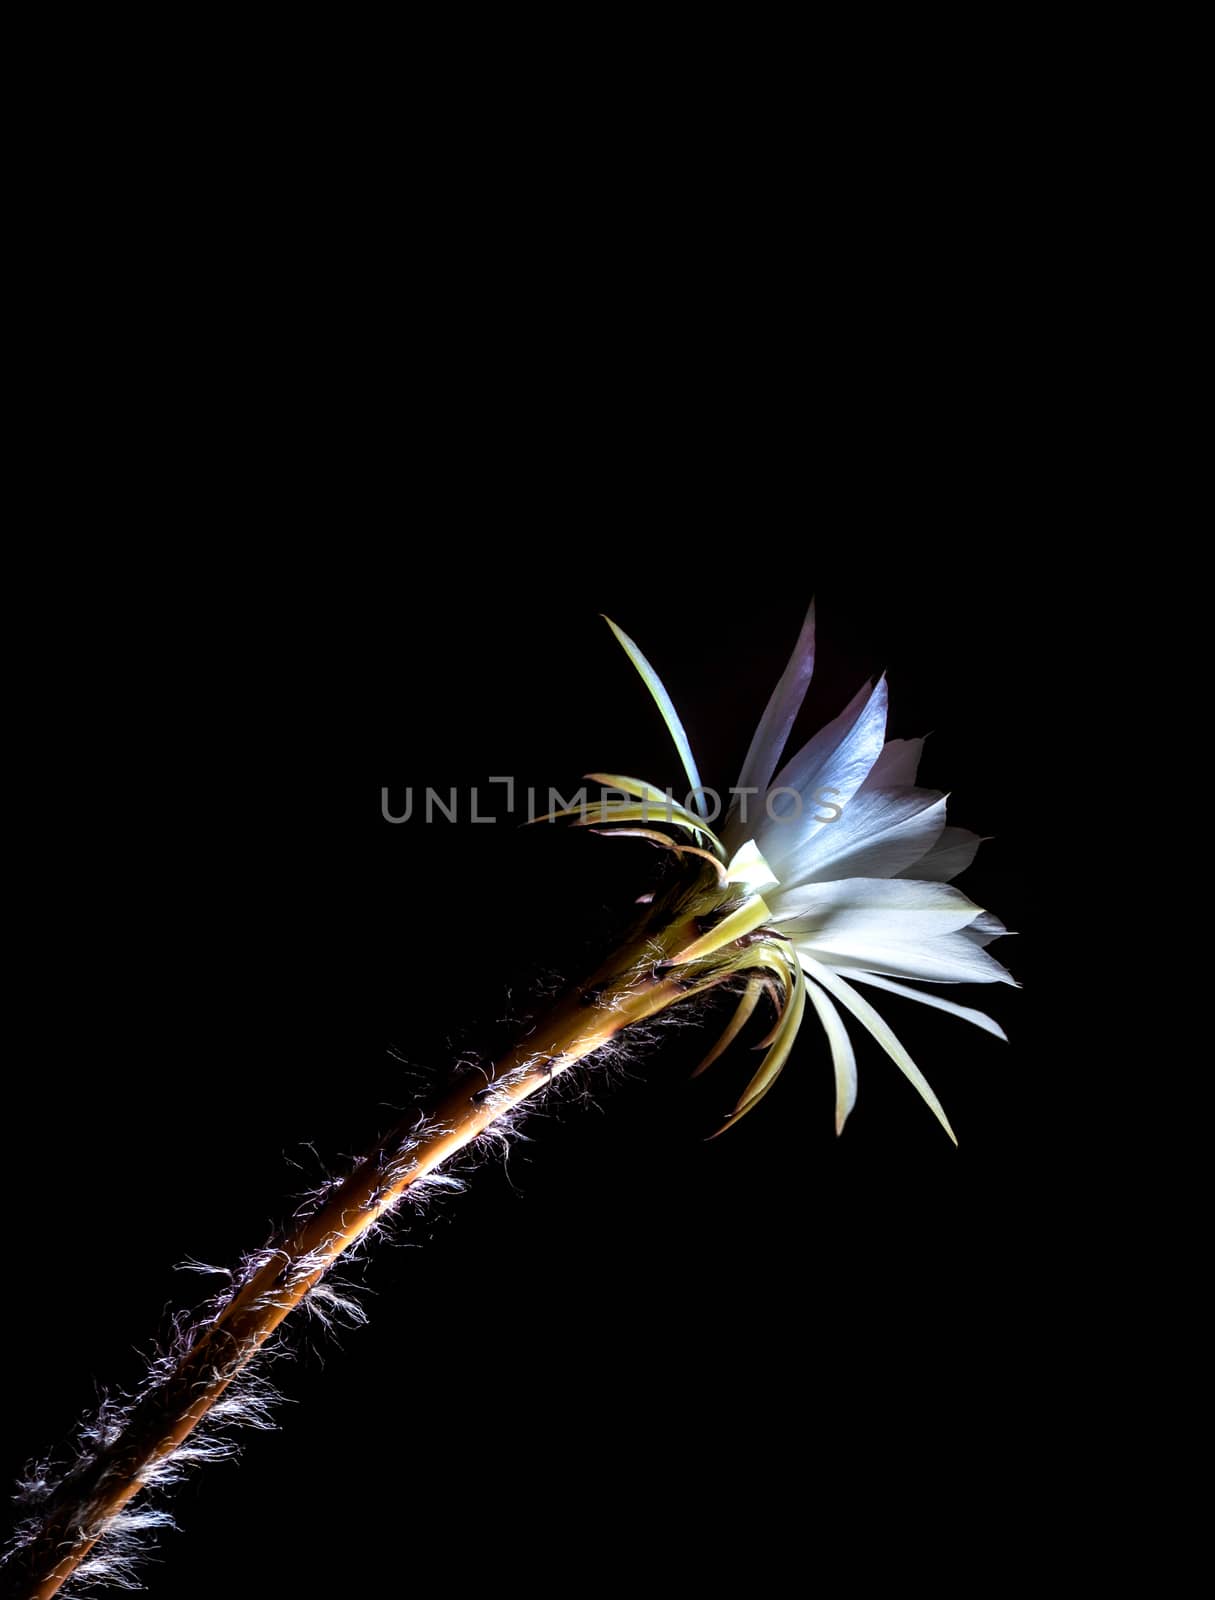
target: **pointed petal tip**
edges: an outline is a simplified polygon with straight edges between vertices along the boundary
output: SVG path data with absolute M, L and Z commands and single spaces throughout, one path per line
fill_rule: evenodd
M 747 751 L 736 787 L 740 791 L 754 786 L 760 792 L 767 790 L 801 708 L 813 674 L 815 655 L 815 602 L 812 596 L 793 651 L 781 676 L 771 694 Z M 729 813 L 734 819 L 739 803 L 737 795 Z
M 601 614 L 648 690 L 660 713 L 678 753 L 691 790 L 695 795 L 694 809 L 703 817 L 707 809 L 706 797 L 685 728 L 661 679 L 637 644 L 605 614 Z

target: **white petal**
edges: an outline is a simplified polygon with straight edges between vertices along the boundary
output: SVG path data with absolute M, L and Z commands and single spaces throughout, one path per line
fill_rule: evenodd
M 901 940 L 893 937 L 834 942 L 827 948 L 813 939 L 797 941 L 797 949 L 840 970 L 861 969 L 891 976 L 946 983 L 978 983 L 1001 982 L 1016 986 L 1016 981 L 1003 966 L 960 931 L 936 937 Z
M 849 980 L 879 988 L 949 1013 L 972 1023 L 1000 1039 L 1007 1041 L 1007 1036 L 1001 1026 L 983 1012 L 947 1000 L 933 993 L 926 992 L 869 972 L 858 970 L 849 970 Z
M 737 784 L 737 789 L 753 788 L 762 796 L 769 784 L 802 704 L 812 677 L 814 662 L 815 606 L 812 600 L 792 655 L 772 694 L 749 747 Z M 728 814 L 723 832 L 732 846 L 741 841 L 730 837 L 735 830 L 739 800 L 737 796 Z
M 807 975 L 823 986 L 857 1017 L 910 1080 L 934 1113 L 955 1145 L 957 1140 L 937 1097 L 910 1056 L 879 1013 L 835 973 L 812 959 L 803 958 Z
M 885 974 L 944 982 L 1016 982 L 969 934 L 971 924 L 984 931 L 986 913 L 951 885 L 898 878 L 889 880 L 849 879 L 776 891 L 770 898 L 771 920 L 796 941 L 797 949 L 836 968 L 859 968 Z
M 864 771 L 856 779 L 852 792 L 863 782 L 880 754 L 883 743 L 888 699 L 884 674 L 875 687 L 863 686 L 839 715 L 821 729 L 777 774 L 774 786 L 788 786 L 804 792 L 819 782 L 826 782 L 828 770 L 841 768 L 843 758 L 854 757 L 864 761 Z
M 867 782 L 844 808 L 842 814 L 785 856 L 780 882 L 788 887 L 840 878 L 891 878 L 928 852 L 945 827 L 945 798 L 934 791 L 905 788 L 894 790 L 870 790 Z
M 905 787 L 915 784 L 925 739 L 921 737 L 913 740 L 895 739 L 886 742 L 864 785 L 865 789 Z
M 934 937 L 963 929 L 983 915 L 983 909 L 951 885 L 900 878 L 890 879 L 859 877 L 781 888 L 769 900 L 773 919 L 797 939 L 830 943 L 838 938 L 889 937 Z
M 926 855 L 903 871 L 904 876 L 945 882 L 953 879 L 972 863 L 982 837 L 964 828 L 946 827 Z
M 833 822 L 815 819 L 835 815 L 827 807 L 846 807 L 866 779 L 880 753 L 883 744 L 887 710 L 887 690 L 884 676 L 871 692 L 864 688 L 843 712 L 823 729 L 778 773 L 772 789 L 793 789 L 802 797 L 799 808 L 788 794 L 773 798 L 772 807 L 779 817 L 772 819 L 765 799 L 762 816 L 756 818 L 755 836 L 759 847 L 780 877 L 784 859 Z M 821 803 L 814 798 L 821 790 L 828 797 Z
M 807 982 L 807 992 L 827 1036 L 831 1050 L 836 1083 L 836 1133 L 841 1134 L 847 1117 L 855 1104 L 857 1092 L 857 1077 L 854 1051 L 842 1019 L 829 997 L 816 983 Z

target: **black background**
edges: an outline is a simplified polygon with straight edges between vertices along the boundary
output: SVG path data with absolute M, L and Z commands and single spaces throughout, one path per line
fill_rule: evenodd
M 461 1049 L 491 1047 L 536 964 L 575 977 L 587 943 L 654 873 L 649 847 L 514 825 L 385 824 L 380 787 L 469 787 L 495 773 L 566 793 L 593 768 L 681 781 L 656 710 L 598 615 L 607 611 L 644 646 L 682 710 L 707 783 L 729 784 L 813 592 L 819 603 L 819 672 L 798 731 L 809 733 L 873 673 L 890 672 L 893 736 L 931 732 L 920 781 L 951 791 L 951 819 L 993 837 L 960 885 L 1021 933 L 994 950 L 1027 987 L 955 991 L 1006 1024 L 1010 1046 L 926 1008 L 877 997 L 943 1100 L 960 1139 L 957 1151 L 879 1048 L 858 1034 L 860 1101 L 842 1139 L 833 1134 L 833 1080 L 825 1041 L 809 1023 L 775 1091 L 736 1131 L 705 1143 L 747 1065 L 724 1063 L 693 1093 L 683 1081 L 706 1036 L 681 1029 L 660 1052 L 536 1111 L 505 1165 L 495 1156 L 364 1269 L 370 1324 L 333 1342 L 295 1336 L 298 1359 L 278 1365 L 281 1431 L 249 1438 L 242 1465 L 206 1469 L 174 1496 L 183 1534 L 166 1536 L 146 1580 L 155 1594 L 277 1593 L 465 1579 L 487 1585 L 522 1556 L 534 1582 L 564 1582 L 571 1571 L 766 1562 L 795 1548 L 824 1481 L 843 1493 L 814 1540 L 840 1538 L 882 1482 L 920 1491 L 919 1442 L 960 1469 L 1033 1348 L 1044 1283 L 1051 1131 L 1036 1100 L 1042 1068 L 1033 977 L 1042 924 L 1026 841 L 1045 805 L 1028 731 L 1049 642 L 1021 579 L 1026 514 L 1015 448 L 953 388 L 907 426 L 818 415 L 799 433 L 781 408 L 673 424 L 659 403 L 583 438 L 577 419 L 544 417 L 489 446 L 484 425 L 427 465 L 424 504 L 410 511 L 411 483 L 367 485 L 357 445 L 319 464 L 324 439 L 284 440 L 247 480 L 209 478 L 190 444 L 198 510 L 163 582 L 148 551 L 94 558 L 108 585 L 153 584 L 94 633 L 64 698 L 66 759 L 32 853 L 48 865 L 16 976 L 27 1033 L 19 1113 L 6 1128 L 9 1210 L 21 1280 L 3 1333 L 19 1399 L 5 1422 L 5 1468 L 61 1440 L 100 1383 L 129 1383 L 165 1311 L 204 1292 L 172 1265 L 186 1256 L 223 1263 L 260 1244 L 319 1168 L 359 1149 Z M 235 502 L 246 530 L 280 474 L 297 483 L 316 470 L 316 498 L 295 492 L 272 540 L 214 533 Z M 408 459 L 449 429 L 431 418 Z

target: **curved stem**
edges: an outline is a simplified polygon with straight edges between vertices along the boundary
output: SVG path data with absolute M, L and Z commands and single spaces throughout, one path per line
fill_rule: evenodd
M 453 1088 L 429 1114 L 392 1130 L 323 1203 L 273 1250 L 208 1325 L 198 1332 L 167 1378 L 137 1402 L 120 1437 L 67 1477 L 41 1509 L 39 1537 L 17 1558 L 27 1584 L 22 1600 L 51 1600 L 105 1533 L 108 1524 L 143 1488 L 150 1472 L 180 1446 L 279 1325 L 342 1255 L 417 1182 L 475 1139 L 494 1122 L 628 1026 L 690 996 L 689 984 L 655 967 L 651 954 L 689 931 L 671 923 L 658 938 L 639 936 L 596 983 L 566 995 L 524 1041 L 498 1062 L 488 1084 L 480 1075 Z

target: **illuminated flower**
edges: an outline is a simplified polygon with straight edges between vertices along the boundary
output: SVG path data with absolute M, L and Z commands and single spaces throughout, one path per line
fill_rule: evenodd
M 699 835 L 743 896 L 722 925 L 736 939 L 749 927 L 743 955 L 731 957 L 731 970 L 747 980 L 734 1017 L 701 1069 L 716 1059 L 740 1033 L 766 989 L 774 994 L 780 1013 L 759 1069 L 730 1115 L 735 1121 L 760 1101 L 786 1061 L 809 1004 L 827 1035 L 836 1075 L 836 1129 L 840 1132 L 856 1098 L 856 1057 L 842 1011 L 866 1028 L 910 1080 L 957 1143 L 938 1099 L 896 1035 L 860 989 L 882 989 L 947 1012 L 1004 1039 L 1000 1026 L 985 1014 L 915 984 L 1016 982 L 984 947 L 1006 932 L 1002 924 L 949 882 L 972 862 L 979 836 L 946 824 L 946 795 L 915 786 L 923 739 L 886 741 L 887 693 L 885 679 L 865 688 L 777 772 L 777 766 L 810 682 L 814 658 L 814 606 L 752 740 L 720 838 L 709 831 L 706 798 L 684 728 L 658 676 L 632 640 L 607 619 L 662 711 L 692 787 L 688 809 L 678 808 L 651 786 L 601 774 L 591 776 L 623 791 L 633 802 L 607 803 L 599 820 L 613 827 L 658 819 Z M 713 953 L 702 943 L 699 958 Z
M 344 1173 L 325 1179 L 268 1244 L 225 1275 L 228 1287 L 193 1313 L 173 1317 L 173 1341 L 130 1395 L 107 1397 L 59 1468 L 43 1462 L 23 1484 L 21 1521 L 0 1562 L 23 1593 L 49 1600 L 72 1578 L 130 1584 L 131 1540 L 171 1519 L 138 1497 L 174 1482 L 188 1466 L 231 1454 L 225 1424 L 265 1425 L 268 1391 L 251 1366 L 295 1308 L 361 1321 L 362 1311 L 327 1274 L 338 1261 L 390 1224 L 401 1202 L 461 1184 L 446 1168 L 461 1152 L 508 1139 L 515 1115 L 578 1062 L 590 1060 L 631 1030 L 722 986 L 742 986 L 733 1017 L 698 1071 L 717 1059 L 740 1034 L 766 994 L 777 1010 L 758 1070 L 729 1116 L 735 1122 L 765 1094 L 787 1059 L 809 1005 L 826 1031 L 837 1076 L 837 1128 L 842 1128 L 856 1095 L 855 1059 L 844 1012 L 871 1033 L 914 1084 L 953 1138 L 938 1101 L 907 1052 L 859 989 L 887 990 L 952 1013 L 1002 1037 L 992 1019 L 915 985 L 1013 981 L 984 947 L 1006 930 L 948 882 L 972 860 L 979 839 L 945 823 L 945 797 L 914 784 L 922 740 L 886 742 L 886 683 L 867 689 L 777 772 L 813 668 L 813 607 L 796 648 L 757 729 L 719 837 L 681 721 L 661 683 L 634 643 L 611 624 L 661 709 L 692 787 L 685 806 L 655 787 L 624 776 L 590 775 L 616 795 L 578 821 L 691 857 L 697 870 L 668 874 L 661 888 L 642 897 L 634 924 L 592 975 L 561 990 L 501 1057 L 458 1063 L 426 1107 L 413 1107 Z

